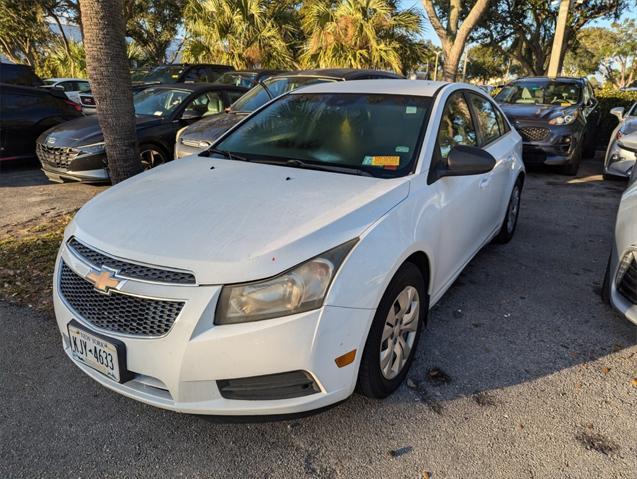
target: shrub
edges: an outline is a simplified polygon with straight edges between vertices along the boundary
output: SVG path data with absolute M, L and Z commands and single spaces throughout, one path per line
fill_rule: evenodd
M 633 103 L 637 101 L 637 91 L 623 91 L 604 88 L 596 91 L 596 96 L 600 103 L 600 109 L 601 115 L 599 127 L 597 131 L 597 143 L 598 147 L 605 147 L 608 143 L 612 132 L 618 123 L 618 119 L 614 116 L 610 114 L 610 109 L 617 107 L 629 108 Z

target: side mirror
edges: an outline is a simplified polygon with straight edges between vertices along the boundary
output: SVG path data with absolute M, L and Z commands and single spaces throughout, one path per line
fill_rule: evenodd
M 610 114 L 615 116 L 620 120 L 618 121 L 622 121 L 624 116 L 624 111 L 625 111 L 623 107 L 615 107 L 610 110 Z
M 447 164 L 442 167 L 437 177 L 454 176 L 459 176 L 476 175 L 486 173 L 492 170 L 496 163 L 495 158 L 489 153 L 477 147 L 465 145 L 455 145 L 449 153 L 447 160 Z
M 181 120 L 188 121 L 192 121 L 200 119 L 203 116 L 196 111 L 186 109 L 183 113 L 181 117 Z
M 637 132 L 633 132 L 633 133 L 622 136 L 618 141 L 618 145 L 619 147 L 637 154 Z

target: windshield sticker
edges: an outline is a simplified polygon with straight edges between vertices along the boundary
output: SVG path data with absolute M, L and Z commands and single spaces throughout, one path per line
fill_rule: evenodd
M 416 114 L 417 112 L 417 107 L 415 106 L 407 106 L 406 109 L 405 113 L 408 114 Z
M 399 153 L 408 153 L 409 151 L 409 147 L 405 146 L 396 146 L 395 151 Z
M 400 156 L 365 156 L 363 160 L 363 165 L 383 167 L 386 168 L 394 168 L 400 165 Z

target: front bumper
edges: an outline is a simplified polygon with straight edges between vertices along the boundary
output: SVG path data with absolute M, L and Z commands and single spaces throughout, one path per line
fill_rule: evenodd
M 609 175 L 624 178 L 629 178 L 637 160 L 637 154 L 626 150 L 622 148 L 617 144 L 616 140 L 612 139 L 608 147 L 606 154 L 603 171 L 605 175 Z
M 42 163 L 42 170 L 50 181 L 59 183 L 70 182 L 99 183 L 108 182 L 110 179 L 108 170 L 105 168 L 90 170 L 75 171 L 51 167 Z
M 614 309 L 628 320 L 637 326 L 637 304 L 633 303 L 619 291 L 617 280 L 618 269 L 621 258 L 623 258 L 627 251 L 623 251 L 619 254 L 614 250 L 611 255 L 610 274 L 610 298 L 611 304 Z
M 351 395 L 355 387 L 359 362 L 368 329 L 374 314 L 374 310 L 325 306 L 320 309 L 291 316 L 242 324 L 218 326 L 213 325 L 214 312 L 221 287 L 212 285 L 185 286 L 127 280 L 120 292 L 132 295 L 185 301 L 184 306 L 169 332 L 162 337 L 152 338 L 125 335 L 99 330 L 72 310 L 59 291 L 60 259 L 82 277 L 90 267 L 64 246 L 60 250 L 54 278 L 54 304 L 57 323 L 63 339 L 64 350 L 71 359 L 67 325 L 74 319 L 87 328 L 124 342 L 126 348 L 127 368 L 131 375 L 129 381 L 118 383 L 72 359 L 84 372 L 106 387 L 123 395 L 154 406 L 185 413 L 224 415 L 273 415 L 298 413 L 321 408 L 341 401 Z M 220 393 L 217 381 L 268 375 L 298 370 L 304 371 L 313 377 L 319 391 L 313 394 L 285 399 L 267 400 L 241 400 L 224 398 Z M 355 362 L 341 368 L 337 367 L 334 359 L 354 349 L 357 350 Z
M 570 164 L 575 160 L 576 154 L 581 145 L 582 138 L 580 129 L 575 125 L 552 126 L 546 123 L 524 122 L 517 121 L 515 125 L 523 139 L 523 160 L 525 164 L 532 165 L 537 165 L 542 164 L 550 166 L 560 166 Z M 530 129 L 543 129 L 547 130 L 546 136 L 539 139 L 531 138 L 524 133 Z
M 72 147 L 49 147 L 38 141 L 36 152 L 43 171 L 50 180 L 56 182 L 75 182 L 98 183 L 108 182 L 110 178 L 107 167 L 107 159 L 105 153 L 91 154 L 84 154 L 76 148 Z

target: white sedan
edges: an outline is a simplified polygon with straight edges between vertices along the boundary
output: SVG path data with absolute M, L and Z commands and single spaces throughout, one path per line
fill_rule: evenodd
M 609 303 L 628 320 L 637 325 L 637 170 L 633 170 L 630 185 L 623 194 L 618 210 L 615 227 L 613 245 L 602 289 L 602 298 Z M 637 155 L 637 131 L 622 137 L 619 141 L 620 147 Z
M 55 310 L 65 352 L 82 371 L 112 390 L 145 403 L 179 412 L 226 415 L 277 415 L 318 409 L 346 399 L 357 388 L 368 397 L 381 398 L 393 392 L 406 377 L 430 310 L 485 243 L 510 241 L 516 227 L 524 176 L 520 138 L 495 103 L 482 90 L 466 84 L 401 80 L 367 80 L 319 84 L 286 94 L 259 109 L 221 137 L 203 156 L 192 156 L 139 175 L 100 194 L 81 209 L 67 229 L 55 268 L 54 291 Z

